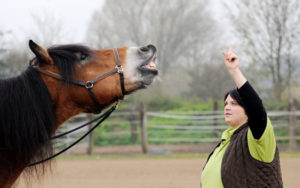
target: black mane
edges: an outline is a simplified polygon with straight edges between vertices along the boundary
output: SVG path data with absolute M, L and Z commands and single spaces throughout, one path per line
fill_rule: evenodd
M 19 76 L 2 80 L 0 80 L 0 147 L 5 151 L 0 153 L 6 155 L 12 163 L 8 165 L 12 168 L 8 169 L 12 172 L 20 165 L 28 163 L 32 161 L 41 159 L 50 155 L 53 153 L 52 145 L 49 139 L 55 128 L 55 119 L 51 99 L 46 86 L 40 76 L 35 69 L 30 67 Z M 42 145 L 46 146 L 41 149 Z
M 52 102 L 47 87 L 37 71 L 37 70 L 30 66 L 22 74 L 16 77 L 4 79 L 0 79 L 0 161 L 8 158 L 10 162 L 7 166 L 12 167 L 8 171 L 12 172 L 21 165 L 47 158 L 53 154 L 53 149 L 51 141 L 51 135 L 54 134 L 56 123 Z M 73 76 L 75 72 L 75 67 L 80 61 L 81 53 L 88 57 L 92 55 L 90 49 L 84 46 L 76 45 L 61 45 L 63 46 L 52 47 L 48 49 L 48 52 L 52 58 L 60 73 L 66 80 L 68 82 Z

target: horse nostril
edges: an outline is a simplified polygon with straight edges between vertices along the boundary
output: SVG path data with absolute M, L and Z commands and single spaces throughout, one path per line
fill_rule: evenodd
M 156 47 L 154 45 L 150 44 L 149 45 L 141 47 L 139 50 L 139 52 L 144 53 L 148 53 L 146 52 L 152 51 L 154 54 L 157 50 Z
M 151 48 L 155 48 L 155 46 L 151 44 L 150 44 L 146 46 L 150 49 Z
M 150 45 L 142 47 L 139 49 L 143 52 L 148 52 L 149 51 L 149 47 L 148 46 Z

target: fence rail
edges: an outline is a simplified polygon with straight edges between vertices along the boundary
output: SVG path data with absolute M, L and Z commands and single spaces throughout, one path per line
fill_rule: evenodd
M 91 144 L 101 145 L 136 144 L 141 144 L 142 149 L 146 154 L 148 151 L 148 144 L 188 144 L 211 143 L 217 143 L 220 139 L 222 132 L 228 128 L 228 126 L 224 120 L 223 111 L 214 111 L 162 112 L 132 111 L 134 112 L 116 112 L 104 123 L 104 127 L 96 130 L 90 138 L 92 141 L 85 140 L 81 145 L 87 145 L 87 150 L 91 151 Z M 272 122 L 276 136 L 277 143 L 288 145 L 290 149 L 295 149 L 300 139 L 300 125 L 298 120 L 300 117 L 300 111 L 286 112 L 288 111 L 272 111 L 267 113 Z M 90 119 L 84 114 L 77 116 L 60 128 L 58 132 L 64 132 L 84 123 Z M 58 141 L 57 145 L 61 147 L 65 145 L 69 145 L 72 140 L 87 131 L 87 127 L 74 134 L 68 136 L 64 139 Z

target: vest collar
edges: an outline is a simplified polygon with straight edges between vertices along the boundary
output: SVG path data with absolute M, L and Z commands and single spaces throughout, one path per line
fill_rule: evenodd
M 248 128 L 248 122 L 246 122 L 246 123 L 242 125 L 237 129 L 235 131 L 233 134 L 233 135 L 237 134 L 242 130 L 246 128 Z

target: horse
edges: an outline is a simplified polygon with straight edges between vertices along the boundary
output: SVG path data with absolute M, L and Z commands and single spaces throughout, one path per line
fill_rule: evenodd
M 107 49 L 95 50 L 83 45 L 73 44 L 61 45 L 53 46 L 47 49 L 31 40 L 29 40 L 29 47 L 35 56 L 30 62 L 25 71 L 18 75 L 10 78 L 4 78 L 0 80 L 0 188 L 11 188 L 23 171 L 30 174 L 34 173 L 38 175 L 38 172 L 43 173 L 48 166 L 49 162 L 28 168 L 29 164 L 46 158 L 53 155 L 53 150 L 51 139 L 57 129 L 66 121 L 72 117 L 80 113 L 97 113 L 111 105 L 125 96 L 137 90 L 145 88 L 150 85 L 158 74 L 158 70 L 156 66 L 156 58 L 157 50 L 155 46 L 150 44 L 142 47 L 135 47 L 129 46 L 111 49 Z

